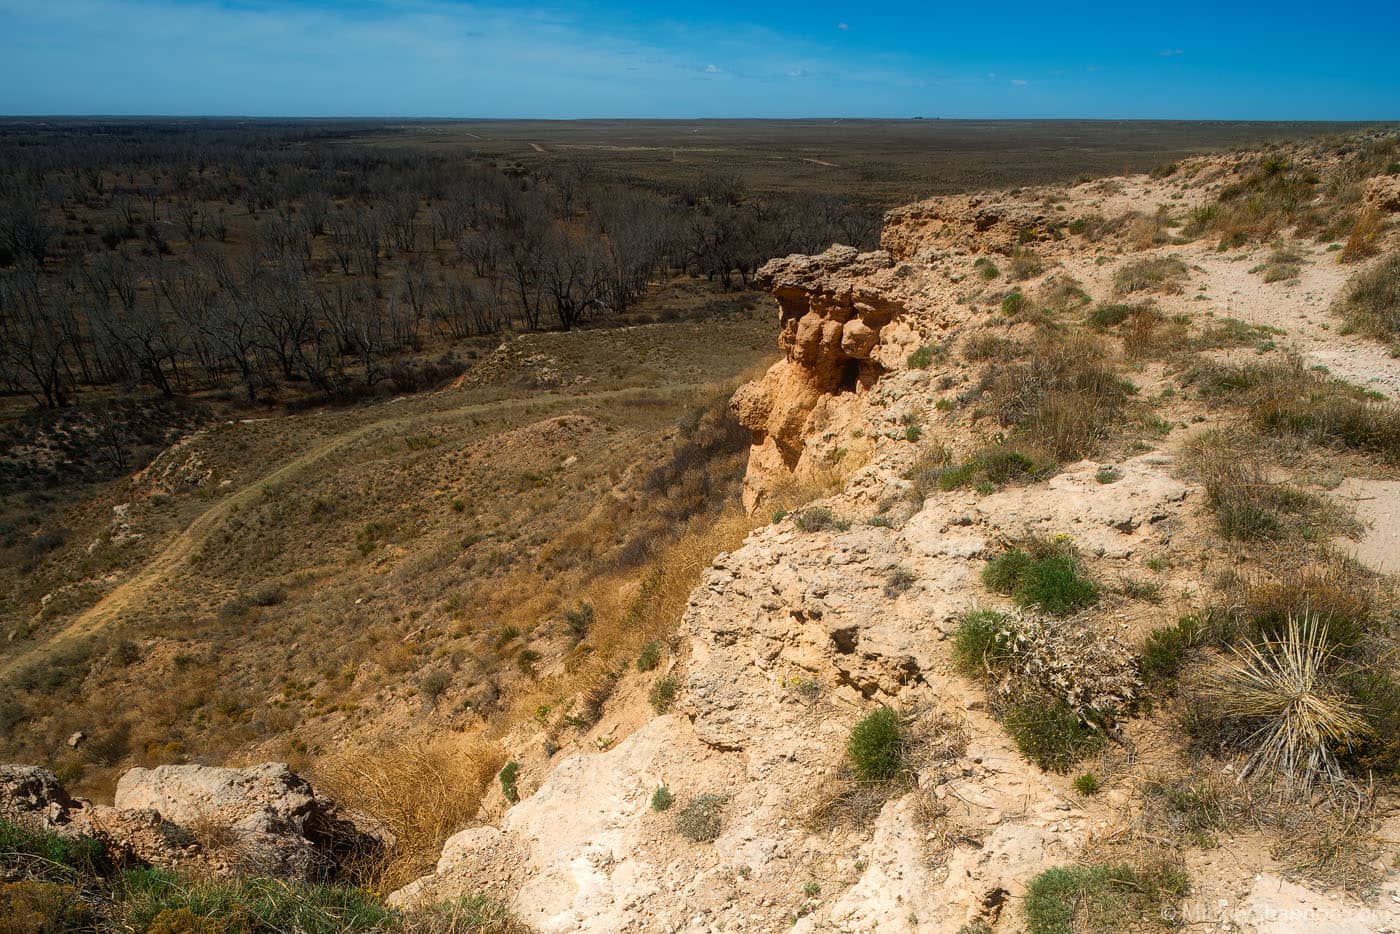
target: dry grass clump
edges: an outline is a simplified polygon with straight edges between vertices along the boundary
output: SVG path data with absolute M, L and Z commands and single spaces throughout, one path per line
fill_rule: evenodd
M 1250 270 L 1259 273 L 1265 283 L 1297 279 L 1301 272 L 1302 255 L 1295 250 L 1284 245 L 1279 245 L 1274 248 L 1263 263 Z
M 1228 539 L 1245 542 L 1280 541 L 1287 539 L 1318 540 L 1326 532 L 1347 529 L 1347 524 L 1340 510 L 1315 494 L 1274 479 L 1260 454 L 1258 441 L 1247 434 L 1218 428 L 1190 440 L 1185 449 L 1188 468 L 1200 479 L 1205 489 L 1207 506 L 1213 514 L 1220 534 Z
M 1041 308 L 1053 313 L 1061 313 L 1077 310 L 1090 304 L 1091 298 L 1079 282 L 1071 276 L 1058 274 L 1048 278 L 1037 292 L 1037 300 Z
M 813 784 L 814 797 L 803 804 L 803 822 L 812 831 L 826 831 L 841 826 L 867 826 L 888 800 L 918 787 L 918 775 L 951 767 L 967 748 L 968 736 L 964 723 L 942 712 L 914 711 L 901 715 L 888 708 L 881 708 L 859 722 L 852 731 L 843 760 L 823 782 Z
M 399 887 L 426 871 L 436 862 L 445 839 L 471 822 L 483 793 L 498 773 L 504 757 L 500 749 L 479 739 L 463 740 L 441 739 L 428 742 L 410 742 L 368 750 L 344 752 L 318 762 L 313 775 L 316 785 L 341 804 L 359 810 L 383 824 L 394 835 L 395 843 L 382 865 L 355 867 L 356 873 L 386 890 Z
M 1333 555 L 1318 563 L 1286 571 L 1273 578 L 1255 577 L 1243 581 L 1234 597 L 1236 606 L 1248 621 L 1249 633 L 1253 638 L 1274 639 L 1283 637 L 1289 619 L 1303 617 L 1317 618 L 1326 625 L 1333 645 L 1352 646 L 1358 643 L 1377 614 L 1383 599 L 1381 578 L 1352 559 L 1338 555 Z
M 1046 267 L 1043 259 L 1035 253 L 1027 249 L 1018 247 L 1011 254 L 1008 261 L 1008 269 L 1011 280 L 1021 281 L 1033 278 L 1043 272 Z
M 1256 429 L 1269 434 L 1298 436 L 1318 444 L 1335 445 L 1378 455 L 1389 461 L 1400 461 L 1400 407 L 1291 359 L 1284 361 L 1239 366 L 1213 363 L 1197 364 L 1187 376 L 1204 396 L 1229 399 L 1245 406 Z
M 984 386 L 989 393 L 999 422 L 1015 431 L 1016 441 L 1047 453 L 1060 461 L 1071 461 L 1091 454 L 1119 426 L 1134 387 L 1116 373 L 1102 340 L 1092 335 L 1080 334 L 1064 337 L 1044 335 L 1032 349 L 1028 360 L 1003 367 L 984 377 Z
M 1282 153 L 1272 153 L 1263 157 L 1238 181 L 1223 188 L 1217 200 L 1193 211 L 1183 232 L 1192 237 L 1211 232 L 1219 237 L 1221 248 L 1236 247 L 1251 241 L 1268 241 L 1284 229 L 1300 222 L 1313 202 L 1320 177 L 1310 169 L 1297 167 Z
M 1354 262 L 1374 255 L 1379 251 L 1385 227 L 1384 217 L 1378 207 L 1369 204 L 1360 211 L 1338 257 L 1344 262 Z
M 1140 809 L 1135 821 L 1134 830 L 1148 832 L 1157 837 L 1165 837 L 1177 845 L 1187 844 L 1205 847 L 1213 845 L 1215 833 L 1241 823 L 1250 813 L 1250 802 L 1246 787 L 1212 770 L 1197 769 L 1185 774 L 1151 774 L 1143 781 L 1139 789 Z
M 1356 747 L 1370 729 L 1354 701 L 1342 690 L 1332 674 L 1336 659 L 1325 625 L 1315 616 L 1290 617 L 1280 638 L 1231 648 L 1231 657 L 1222 660 L 1209 674 L 1202 688 L 1202 696 L 1226 729 L 1236 734 L 1234 742 L 1250 751 L 1240 774 L 1243 779 L 1256 774 L 1278 776 L 1289 784 L 1305 789 L 1317 780 L 1342 781 L 1343 775 L 1336 753 Z
M 1015 340 L 984 332 L 980 332 L 970 336 L 963 342 L 962 351 L 964 359 L 969 362 L 983 362 L 991 360 L 1010 360 L 1021 356 L 1025 351 L 1024 345 Z
M 497 728 L 503 730 L 522 719 L 533 717 L 543 708 L 567 717 L 572 706 L 559 700 L 573 698 L 574 714 L 583 713 L 584 722 L 595 721 L 615 684 L 618 666 L 637 657 L 648 643 L 668 638 L 680 620 L 690 594 L 716 554 L 736 548 L 756 521 L 735 509 L 714 521 L 698 519 L 685 525 L 677 538 L 656 550 L 636 589 L 622 586 L 629 580 L 624 574 L 596 579 L 582 597 L 594 606 L 594 620 L 584 641 L 575 648 L 567 664 L 536 679 L 527 690 L 516 697 Z
M 1036 480 L 1053 471 L 1053 462 L 1042 453 L 1021 445 L 1000 443 L 986 446 L 973 451 L 962 463 L 949 464 L 946 455 L 937 466 L 922 465 L 911 477 L 920 496 L 925 497 L 934 489 L 942 491 L 971 487 L 985 493 L 1014 480 Z
M 1116 293 L 1121 295 L 1139 292 L 1153 292 L 1171 294 L 1179 294 L 1184 291 L 1184 285 L 1189 269 L 1183 261 L 1173 256 L 1158 256 L 1129 261 L 1120 266 L 1113 275 L 1113 286 Z
M 1334 309 L 1354 330 L 1378 339 L 1388 341 L 1400 340 L 1400 253 L 1394 253 L 1353 276 L 1347 284 L 1345 295 Z

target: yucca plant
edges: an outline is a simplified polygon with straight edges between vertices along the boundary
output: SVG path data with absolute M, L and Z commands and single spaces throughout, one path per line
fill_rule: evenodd
M 1204 692 L 1222 719 L 1236 721 L 1249 730 L 1241 745 L 1252 750 L 1240 778 L 1268 772 L 1304 789 L 1318 779 L 1339 780 L 1342 776 L 1334 751 L 1352 747 L 1368 730 L 1354 703 L 1333 683 L 1328 671 L 1333 656 L 1326 625 L 1315 616 L 1290 616 L 1280 637 L 1239 648 L 1211 674 Z

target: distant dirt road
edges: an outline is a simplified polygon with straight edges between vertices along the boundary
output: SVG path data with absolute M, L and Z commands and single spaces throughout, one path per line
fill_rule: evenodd
M 535 396 L 469 405 L 406 416 L 393 416 L 366 423 L 317 444 L 231 494 L 200 514 L 147 564 L 54 634 L 0 664 L 1 681 L 57 643 L 94 635 L 182 566 L 236 508 L 260 496 L 263 488 L 295 476 L 366 436 L 381 430 L 403 433 L 409 427 L 431 421 L 459 418 L 465 415 L 507 411 L 532 407 L 571 409 L 582 403 L 633 397 L 651 398 L 680 396 L 714 386 L 709 383 L 683 383 L 654 388 L 630 388 L 567 396 Z

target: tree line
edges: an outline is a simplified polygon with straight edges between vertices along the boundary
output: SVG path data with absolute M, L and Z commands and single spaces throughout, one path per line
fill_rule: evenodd
M 415 378 L 405 359 L 434 339 L 448 341 L 512 330 L 565 329 L 622 315 L 669 276 L 704 277 L 725 288 L 742 287 L 768 257 L 818 251 L 835 241 L 870 247 L 878 237 L 879 213 L 836 197 L 760 193 L 733 177 L 709 177 L 670 186 L 617 177 L 582 159 L 561 159 L 536 167 L 357 142 L 358 124 L 228 124 L 222 123 L 7 125 L 0 135 L 0 391 L 30 395 L 42 407 L 64 407 L 80 387 L 148 388 L 166 394 L 234 384 L 252 401 L 281 385 L 298 384 L 329 395 Z

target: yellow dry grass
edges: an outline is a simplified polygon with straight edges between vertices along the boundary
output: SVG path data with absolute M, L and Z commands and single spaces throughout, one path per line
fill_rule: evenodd
M 340 803 L 364 813 L 382 823 L 394 836 L 394 845 L 382 862 L 354 868 L 367 882 L 386 892 L 418 877 L 435 863 L 445 840 L 473 820 L 484 791 L 505 760 L 500 748 L 478 737 L 455 737 L 447 736 L 342 752 L 317 763 L 313 777 L 316 787 Z

